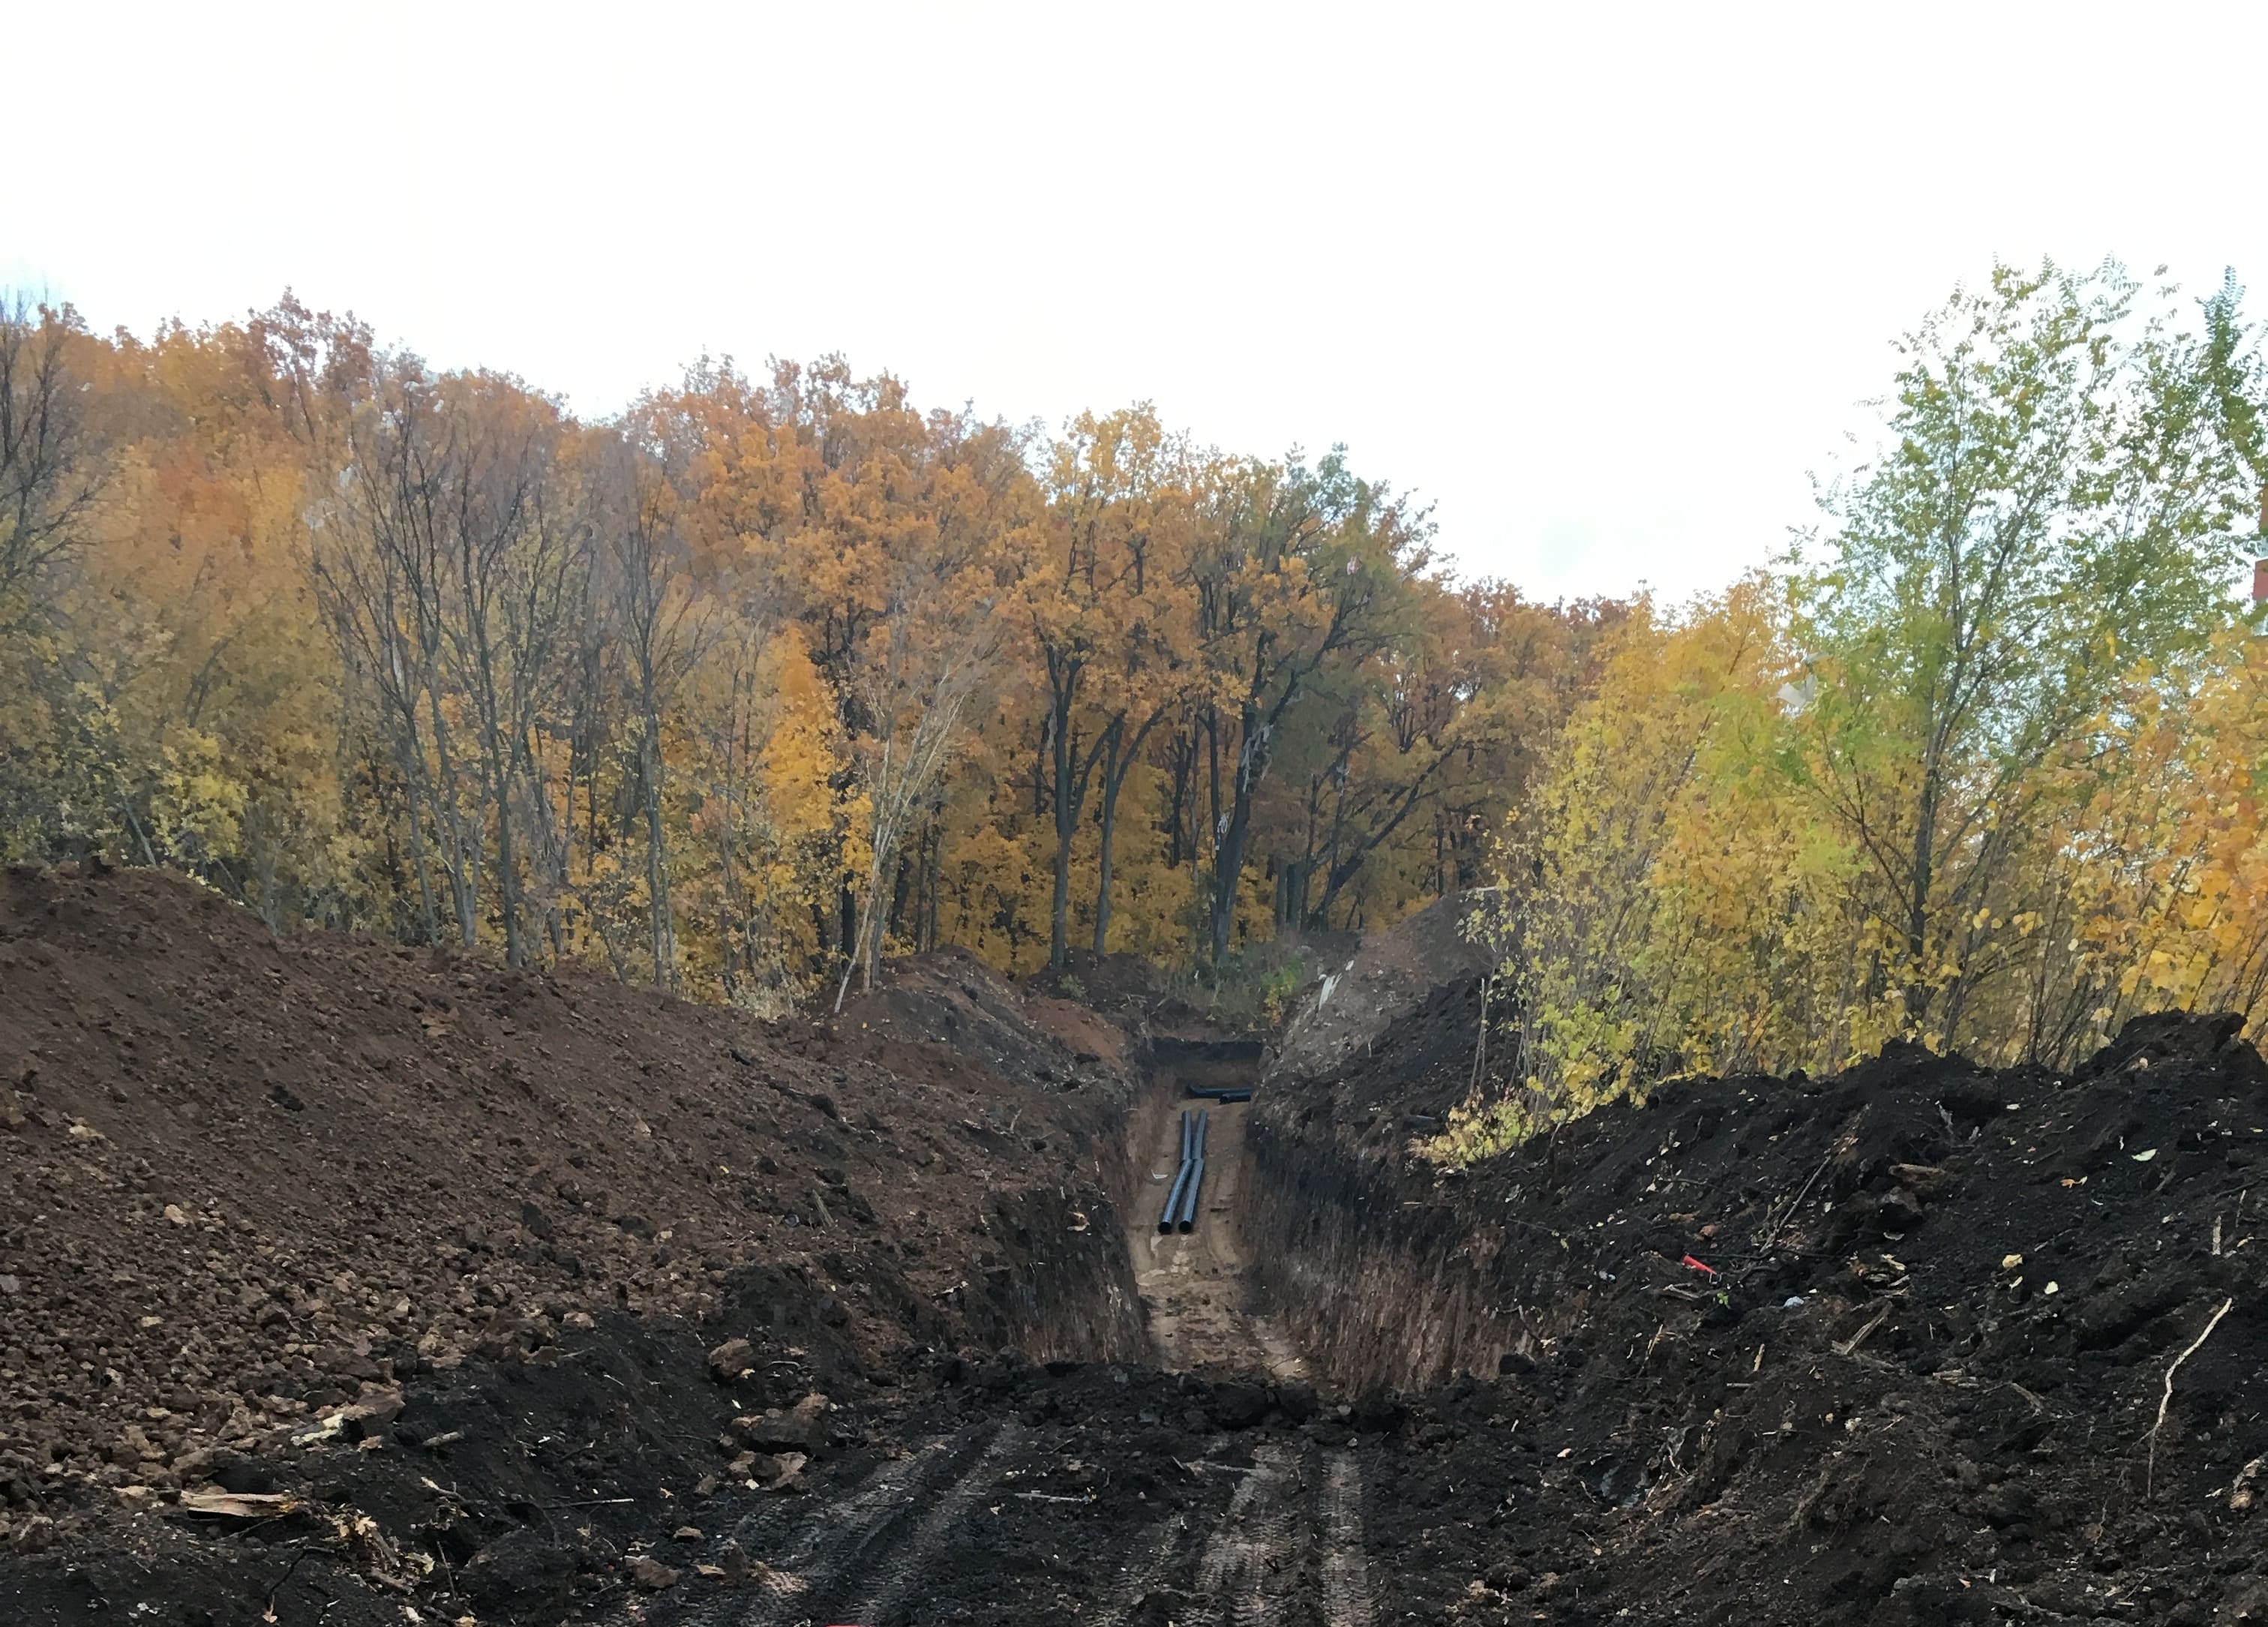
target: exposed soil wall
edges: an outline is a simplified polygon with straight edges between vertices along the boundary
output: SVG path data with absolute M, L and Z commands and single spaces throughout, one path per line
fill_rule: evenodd
M 1506 1351 L 1523 1348 L 1534 1336 L 1534 1307 L 1522 1310 L 1499 1277 L 1506 1247 L 1520 1252 L 1498 1208 L 1473 1205 L 1456 1185 L 1440 1183 L 1407 1157 L 1408 1144 L 1436 1129 L 1469 1092 L 1479 998 L 1477 976 L 1459 975 L 1422 995 L 1397 998 L 1399 1013 L 1367 1039 L 1333 1051 L 1331 1063 L 1303 1075 L 1294 1058 L 1279 1059 L 1256 1103 L 1257 1117 L 1248 1137 L 1255 1165 L 1244 1224 L 1252 1241 L 1257 1296 L 1329 1381 L 1353 1389 L 1378 1384 L 1412 1388 L 1448 1381 L 1463 1373 L 1493 1375 Z
M 1414 1389 L 1449 1381 L 1461 1373 L 1494 1374 L 1505 1352 L 1526 1344 L 1526 1330 L 1502 1294 L 1498 1267 L 1502 1234 L 1423 1183 L 1402 1178 L 1392 1166 L 1360 1157 L 1332 1139 L 1300 1132 L 1263 1116 L 1248 1129 L 1252 1180 L 1243 1223 L 1253 1263 L 1255 1295 L 1321 1375 L 1340 1390 L 1357 1391 L 1379 1386 Z

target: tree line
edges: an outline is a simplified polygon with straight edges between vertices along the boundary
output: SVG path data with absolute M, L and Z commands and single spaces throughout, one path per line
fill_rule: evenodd
M 1774 568 L 1685 607 L 1639 604 L 1602 641 L 1596 686 L 1577 705 L 1510 827 L 1498 902 L 1479 922 L 1502 949 L 1501 1081 L 1461 1115 L 1440 1150 L 1468 1157 L 1678 1073 L 1836 1070 L 1897 1038 L 2003 1064 L 2071 1064 L 2138 1012 L 2165 1005 L 2241 1012 L 2254 1032 L 2268 1016 L 2268 647 L 2242 593 L 2250 556 L 2268 552 L 2268 456 L 2261 424 L 2268 374 L 2234 281 L 2193 303 L 2108 265 L 2091 274 L 1998 267 L 1985 284 L 1960 291 L 1904 340 L 1877 449 L 1821 488 L 1822 519 Z
M 277 932 L 314 924 L 416 942 L 490 945 L 513 964 L 593 961 L 627 979 L 769 1011 L 840 993 L 890 953 L 955 943 L 1019 972 L 1120 950 L 1216 969 L 1284 937 L 1376 924 L 1487 876 L 1492 850 L 1625 607 L 1535 605 L 1502 582 L 1461 582 L 1434 566 L 1430 516 L 1344 458 L 1229 454 L 1167 429 L 1146 405 L 1079 416 L 1054 434 L 913 403 L 902 382 L 828 359 L 750 373 L 709 359 L 608 419 L 587 420 L 512 376 L 446 370 L 291 297 L 238 322 L 97 335 L 70 308 L 0 303 L 0 854 L 170 866 L 254 908 Z

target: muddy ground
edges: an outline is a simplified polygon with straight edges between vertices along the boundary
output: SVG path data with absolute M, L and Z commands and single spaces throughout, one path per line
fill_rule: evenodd
M 1433 1172 L 1409 1145 L 1470 1083 L 1476 989 L 1454 975 L 1351 1045 L 1336 1034 L 1214 1121 L 1219 1176 L 1189 1235 L 1156 1236 L 1185 1083 L 1213 1081 L 1233 1054 L 1126 987 L 1111 1013 L 1012 986 L 950 955 L 908 967 L 839 1025 L 770 1029 L 625 990 L 328 939 L 275 946 L 238 916 L 153 878 L 14 878 L 0 922 L 0 1062 L 23 1057 L 1 1146 L 10 1320 L 0 1358 L 1 1620 L 155 1623 L 1075 1623 L 2229 1622 L 2268 1618 L 2268 1547 L 2255 1505 L 2268 1454 L 2268 1226 L 2254 1190 L 2268 1130 L 2268 1065 L 2218 1020 L 2148 1019 L 2073 1076 L 1992 1071 L 1899 1048 L 1839 1079 L 1699 1080 L 1606 1111 L 1467 1177 Z

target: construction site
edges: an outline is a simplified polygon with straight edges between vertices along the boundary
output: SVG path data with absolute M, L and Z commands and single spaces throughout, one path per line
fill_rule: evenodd
M 1089 1623 L 2229 1622 L 2267 1618 L 2259 1205 L 2268 1067 L 2224 1019 L 2149 1017 L 2073 1071 L 1995 1071 L 1898 1045 L 1838 1078 L 1712 1078 L 1600 1110 L 1468 1176 L 1443 1177 L 1408 1148 L 1468 1091 L 1484 963 L 1435 910 L 1363 942 L 1274 1034 L 1222 1033 L 1123 966 L 1090 963 L 1086 1005 L 1013 983 L 949 951 L 899 963 L 837 1018 L 766 1023 L 576 975 L 511 972 L 479 957 L 313 934 L 276 941 L 240 909 L 159 874 L 13 871 L 0 893 L 0 1616 L 11 1623 Z

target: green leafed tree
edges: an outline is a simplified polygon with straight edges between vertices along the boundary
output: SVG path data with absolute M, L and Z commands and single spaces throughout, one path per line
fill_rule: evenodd
M 1911 1021 L 1923 1034 L 1951 1034 L 1970 997 L 2003 964 L 1992 920 L 1996 889 L 2057 780 L 2041 770 L 2081 742 L 2117 675 L 2201 646 L 2236 615 L 2233 586 L 2257 482 L 2231 403 L 2248 399 L 2250 357 L 2229 290 L 2188 328 L 2113 263 L 2091 275 L 1998 267 L 1984 286 L 1959 291 L 1903 342 L 1882 455 L 1823 494 L 1830 523 L 1794 559 L 1793 629 L 1811 671 L 1800 691 L 1800 773 L 1861 863 L 1883 939 L 1880 975 L 1902 992 Z

